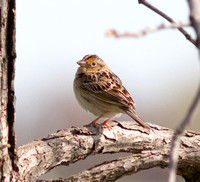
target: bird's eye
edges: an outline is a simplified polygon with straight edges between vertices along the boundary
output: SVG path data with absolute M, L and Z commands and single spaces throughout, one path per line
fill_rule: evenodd
M 92 62 L 92 66 L 96 66 L 96 62 Z

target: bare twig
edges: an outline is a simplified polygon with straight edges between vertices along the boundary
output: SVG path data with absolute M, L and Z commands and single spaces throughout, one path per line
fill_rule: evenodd
M 180 138 L 186 126 L 189 122 L 196 107 L 200 98 L 200 83 L 195 97 L 186 115 L 183 120 L 178 127 L 172 141 L 171 151 L 170 164 L 170 168 L 168 182 L 175 182 L 176 180 L 176 171 L 178 159 L 178 153 L 180 146 Z M 191 23 L 196 33 L 197 37 L 197 47 L 200 48 L 200 1 L 198 0 L 188 0 L 188 2 L 190 9 L 190 17 Z
M 190 17 L 191 23 L 196 33 L 197 37 L 197 45 L 200 50 L 200 1 L 198 0 L 188 0 L 188 2 L 190 9 Z
M 116 38 L 123 37 L 132 37 L 137 38 L 147 35 L 149 33 L 155 32 L 160 30 L 172 28 L 179 28 L 189 26 L 191 26 L 190 23 L 181 23 L 175 24 L 177 23 L 173 23 L 168 25 L 166 24 L 162 24 L 156 27 L 150 27 L 143 30 L 139 32 L 135 33 L 127 33 L 129 32 L 123 33 L 119 33 L 115 30 L 109 30 L 106 32 L 106 36 L 115 36 Z
M 171 23 L 175 23 L 176 25 L 176 22 L 170 17 L 163 12 L 158 9 L 149 3 L 145 0 L 138 0 L 139 3 L 144 5 L 153 11 L 158 14 Z M 194 40 L 188 32 L 181 27 L 178 28 L 178 29 L 186 38 L 188 40 L 192 43 L 197 47 L 198 47 L 196 41 L 197 40 Z
M 183 120 L 177 128 L 172 141 L 171 151 L 170 162 L 170 169 L 168 182 L 175 182 L 176 180 L 176 171 L 178 159 L 178 153 L 180 146 L 181 135 L 183 132 L 186 126 L 189 122 L 195 109 L 197 105 L 199 100 L 200 100 L 200 87 L 199 85 L 198 91 L 190 107 Z

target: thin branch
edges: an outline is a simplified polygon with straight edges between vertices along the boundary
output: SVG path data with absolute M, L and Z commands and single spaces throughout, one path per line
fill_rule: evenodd
M 183 120 L 177 128 L 172 140 L 171 152 L 170 161 L 170 166 L 169 177 L 168 182 L 175 182 L 176 180 L 176 173 L 178 158 L 178 152 L 180 148 L 181 138 L 181 136 L 187 124 L 189 123 L 195 109 L 200 99 L 200 85 L 197 92 L 197 93 L 190 107 Z
M 190 121 L 193 113 L 200 99 L 200 82 L 198 88 L 198 89 L 193 101 L 190 107 L 183 120 L 178 127 L 172 141 L 171 151 L 170 164 L 170 168 L 168 182 L 175 182 L 176 180 L 176 171 L 178 159 L 178 151 L 180 147 L 180 138 L 186 126 Z M 190 17 L 191 23 L 196 33 L 197 37 L 197 47 L 200 48 L 200 1 L 198 0 L 188 0 L 188 2 L 190 9 Z
M 139 4 L 142 4 L 150 9 L 161 16 L 165 19 L 171 23 L 175 23 L 176 25 L 176 22 L 170 17 L 163 12 L 158 9 L 145 0 L 138 0 Z M 178 29 L 186 38 L 188 40 L 192 43 L 198 48 L 196 40 L 194 40 L 188 32 L 181 27 L 178 27 Z
M 129 32 L 123 33 L 119 33 L 115 30 L 109 30 L 106 32 L 106 36 L 113 36 L 117 38 L 122 37 L 129 37 L 138 38 L 146 35 L 150 33 L 155 32 L 160 30 L 172 28 L 172 29 L 177 28 L 185 27 L 187 26 L 191 26 L 190 23 L 181 23 L 175 24 L 177 23 L 173 23 L 168 25 L 166 24 L 162 24 L 156 27 L 149 27 L 139 32 L 135 33 L 127 33 Z
M 196 33 L 197 37 L 197 45 L 200 50 L 200 1 L 198 0 L 188 0 L 188 2 L 190 9 L 190 20 L 193 27 Z

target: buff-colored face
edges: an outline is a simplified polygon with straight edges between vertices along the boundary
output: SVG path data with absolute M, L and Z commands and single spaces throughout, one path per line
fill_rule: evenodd
M 83 59 L 77 62 L 78 66 L 79 64 L 81 68 L 88 71 L 97 71 L 103 69 L 106 65 L 106 63 L 100 58 L 96 55 L 85 55 L 87 56 L 83 57 Z

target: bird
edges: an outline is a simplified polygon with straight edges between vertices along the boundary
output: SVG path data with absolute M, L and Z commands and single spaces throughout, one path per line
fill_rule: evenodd
M 98 117 L 89 124 L 98 127 L 97 121 L 101 118 L 106 118 L 106 120 L 100 124 L 109 128 L 107 129 L 113 129 L 108 123 L 111 119 L 117 115 L 122 114 L 127 114 L 140 125 L 145 128 L 149 129 L 149 125 L 145 122 L 136 114 L 135 109 L 135 103 L 131 96 L 127 90 L 123 85 L 122 81 L 120 79 L 116 74 L 112 72 L 108 65 L 98 56 L 94 54 L 89 54 L 84 56 L 81 60 L 77 62 L 79 66 L 76 73 L 73 85 L 75 96 L 80 105 L 86 110 L 94 114 L 94 115 Z

